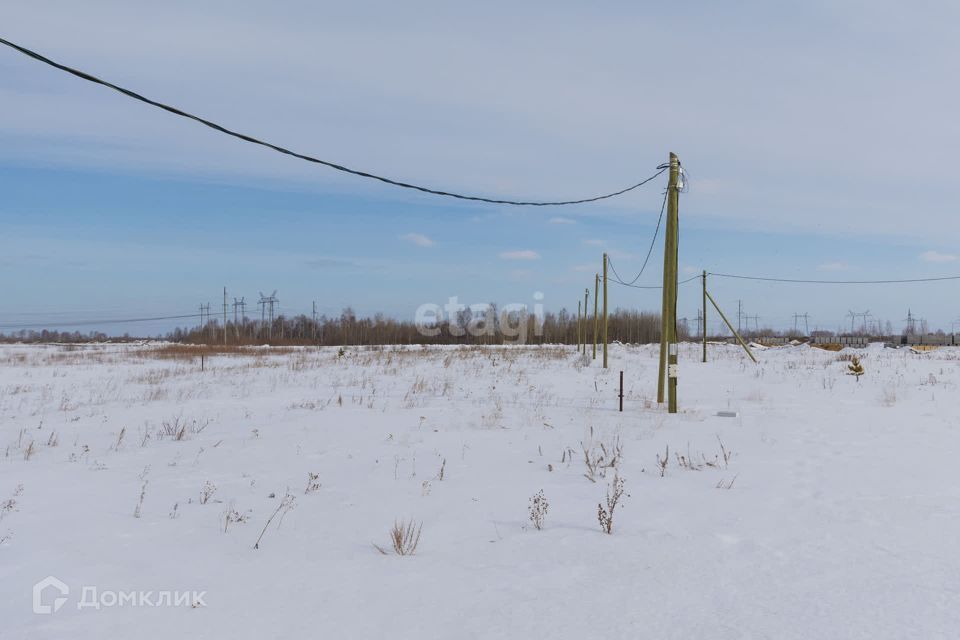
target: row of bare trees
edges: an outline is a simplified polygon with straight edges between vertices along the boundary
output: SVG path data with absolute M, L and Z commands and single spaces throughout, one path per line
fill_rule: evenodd
M 592 315 L 578 325 L 577 315 L 566 310 L 535 316 L 523 311 L 498 311 L 497 306 L 491 303 L 484 311 L 461 310 L 454 319 L 426 322 L 399 320 L 380 314 L 360 318 L 348 307 L 337 317 L 320 316 L 316 321 L 307 315 L 279 316 L 270 323 L 248 318 L 238 322 L 227 321 L 226 344 L 239 345 L 267 344 L 282 345 L 327 345 L 442 344 L 577 344 L 579 330 L 588 344 L 593 344 L 595 324 Z M 45 343 L 121 342 L 153 338 L 160 338 L 179 343 L 196 344 L 224 344 L 224 326 L 218 319 L 213 319 L 201 327 L 179 328 L 162 336 L 112 335 L 99 331 L 22 330 L 7 334 L 0 333 L 0 342 Z M 660 338 L 660 317 L 658 313 L 617 309 L 608 316 L 608 341 L 635 344 L 658 343 Z M 804 337 L 795 331 L 776 331 L 769 328 L 743 329 L 744 337 L 756 339 L 767 337 Z M 691 329 L 683 318 L 678 324 L 678 337 L 682 340 L 697 337 L 698 331 Z M 813 336 L 834 336 L 834 331 L 813 330 Z M 597 323 L 598 341 L 602 342 L 602 320 Z M 893 336 L 892 328 L 887 326 L 888 335 Z
M 507 343 L 536 344 L 577 344 L 578 330 L 584 333 L 587 344 L 593 343 L 595 323 L 591 316 L 578 324 L 577 316 L 563 309 L 557 313 L 548 312 L 541 316 L 530 315 L 525 312 L 497 312 L 496 306 L 490 305 L 485 313 L 459 314 L 456 319 L 420 323 L 408 320 L 399 320 L 379 314 L 369 317 L 358 317 L 349 307 L 338 317 L 321 316 L 316 321 L 305 315 L 276 317 L 272 323 L 247 320 L 237 323 L 229 321 L 226 328 L 226 343 L 231 344 L 320 345 L 443 344 L 500 344 Z M 659 342 L 660 333 L 660 314 L 618 309 L 608 316 L 608 338 L 610 342 L 639 343 Z M 177 329 L 165 337 L 171 341 L 191 344 L 222 343 L 224 339 L 224 326 L 213 319 L 203 327 Z M 681 339 L 687 339 L 689 332 L 685 322 L 677 328 Z M 596 323 L 598 339 L 602 341 L 602 320 Z
M 43 329 L 39 331 L 33 330 L 21 330 L 7 334 L 0 332 L 0 343 L 67 343 L 65 344 L 96 342 L 106 342 L 112 340 L 122 341 L 135 340 L 128 335 L 112 338 L 102 331 L 92 331 L 82 333 L 78 331 L 60 331 Z

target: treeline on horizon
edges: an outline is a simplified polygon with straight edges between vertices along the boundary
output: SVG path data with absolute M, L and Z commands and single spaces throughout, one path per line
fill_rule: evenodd
M 379 314 L 369 317 L 359 317 L 348 307 L 337 317 L 321 316 L 315 321 L 307 315 L 279 316 L 270 323 L 248 318 L 239 322 L 227 321 L 225 343 L 233 345 L 276 345 L 281 346 L 314 345 L 324 346 L 410 344 L 454 344 L 477 345 L 522 343 L 531 344 L 578 344 L 578 318 L 564 309 L 557 313 L 547 312 L 541 318 L 521 312 L 497 313 L 496 306 L 492 304 L 484 314 L 472 314 L 467 310 L 451 320 L 420 324 L 411 320 L 398 320 Z M 187 344 L 224 344 L 224 324 L 214 319 L 202 326 L 178 328 L 163 335 L 138 336 L 127 333 L 112 336 L 102 331 L 88 331 L 24 330 L 0 335 L 0 343 L 39 343 L 129 342 L 145 340 L 159 340 Z M 608 341 L 635 344 L 659 343 L 660 338 L 660 313 L 617 309 L 608 315 Z M 744 338 L 773 337 L 801 337 L 801 333 L 761 328 L 756 331 L 743 330 Z M 699 336 L 699 327 L 690 328 L 686 319 L 681 319 L 677 326 L 679 340 L 687 340 Z M 586 343 L 592 344 L 594 336 L 594 317 L 585 319 Z M 816 330 L 811 332 L 815 336 L 841 335 L 831 331 Z M 727 332 L 707 338 L 727 339 L 732 335 Z M 602 342 L 602 316 L 598 327 L 598 342 Z M 888 333 L 877 338 L 893 336 L 892 330 L 887 326 Z M 847 335 L 869 335 L 862 331 Z
M 228 319 L 225 340 L 223 323 L 214 319 L 202 326 L 178 328 L 163 335 L 130 335 L 111 336 L 101 331 L 87 331 L 26 330 L 0 335 L 0 342 L 43 343 L 121 342 L 158 340 L 187 344 L 274 345 L 283 346 L 310 345 L 326 346 L 408 344 L 459 344 L 474 345 L 524 343 L 533 344 L 578 344 L 578 318 L 564 309 L 557 313 L 547 312 L 541 318 L 521 312 L 498 313 L 492 304 L 486 314 L 471 314 L 468 309 L 455 319 L 421 324 L 411 320 L 399 320 L 380 314 L 369 317 L 359 317 L 348 307 L 337 317 L 321 316 L 315 321 L 307 315 L 279 316 L 270 323 L 248 318 L 238 323 Z M 660 314 L 617 309 L 608 315 L 608 341 L 630 343 L 654 343 L 660 340 Z M 593 342 L 594 320 L 591 315 L 582 323 L 588 345 Z M 690 337 L 686 321 L 678 324 L 678 337 L 682 340 Z M 598 341 L 602 341 L 602 316 L 597 324 Z
M 426 323 L 390 318 L 380 313 L 370 317 L 358 317 L 348 308 L 338 317 L 320 316 L 315 323 L 310 316 L 277 317 L 272 324 L 251 320 L 240 323 L 228 321 L 226 329 L 226 344 L 257 345 L 267 344 L 284 346 L 307 345 L 333 346 L 348 345 L 437 344 L 487 345 L 492 344 L 578 344 L 578 329 L 586 332 L 585 340 L 588 344 L 593 342 L 594 320 L 592 316 L 578 324 L 577 316 L 562 309 L 559 313 L 546 312 L 542 318 L 522 312 L 498 312 L 492 304 L 484 314 L 471 313 L 469 309 L 461 312 L 455 320 L 443 320 Z M 649 343 L 660 342 L 660 314 L 618 309 L 608 315 L 608 338 L 610 342 Z M 207 326 L 178 329 L 164 336 L 168 341 L 189 344 L 221 344 L 225 341 L 222 322 L 212 321 Z M 685 323 L 678 327 L 680 339 L 686 339 L 689 333 Z M 602 341 L 602 318 L 597 323 L 598 341 Z

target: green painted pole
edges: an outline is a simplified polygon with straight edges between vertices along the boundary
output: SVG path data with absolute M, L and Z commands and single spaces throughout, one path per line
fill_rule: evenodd
M 589 290 L 588 288 L 585 289 L 584 304 L 584 311 L 583 340 L 582 351 L 585 356 L 587 352 L 587 346 L 586 341 L 588 326 L 587 324 L 588 310 Z
M 580 352 L 581 336 L 581 303 L 578 299 L 577 331 L 577 351 Z
M 667 304 L 668 310 L 667 335 L 667 388 L 668 412 L 672 414 L 678 412 L 677 391 L 678 374 L 677 313 L 678 276 L 679 179 L 680 175 L 680 163 L 676 154 L 670 153 L 668 192 L 667 194 L 666 261 L 668 278 L 664 288 L 668 295 Z
M 657 392 L 657 400 L 658 404 L 662 404 L 665 399 L 665 381 L 667 366 L 667 355 L 668 337 L 667 324 L 669 319 L 668 304 L 668 269 L 666 256 L 669 248 L 665 240 L 665 256 L 663 274 L 662 301 L 661 312 L 660 347 Z
M 671 283 L 675 283 L 675 275 L 672 271 L 676 264 L 675 259 L 676 253 L 672 246 L 675 236 L 675 230 L 671 225 L 676 221 L 676 202 L 674 198 L 678 177 L 678 162 L 675 155 L 671 152 L 670 156 L 667 201 L 668 212 L 664 246 L 664 259 L 661 316 L 660 351 L 657 393 L 657 402 L 661 404 L 666 400 L 667 379 L 669 370 L 670 328 L 674 323 L 671 319 L 675 308 L 673 297 L 675 290 Z
M 597 356 L 597 347 L 599 327 L 598 307 L 599 281 L 599 274 L 595 274 L 594 308 L 594 320 L 593 343 L 593 359 L 595 360 Z
M 608 368 L 608 315 L 607 266 L 608 258 L 606 252 L 603 255 L 603 310 L 603 368 Z
M 707 306 L 706 289 L 706 282 L 707 274 L 705 269 L 702 274 L 702 325 L 702 362 L 707 363 L 707 319 L 706 310 Z

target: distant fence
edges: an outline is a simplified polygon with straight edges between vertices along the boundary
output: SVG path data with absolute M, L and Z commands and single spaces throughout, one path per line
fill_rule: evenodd
M 815 344 L 839 344 L 845 346 L 862 348 L 868 346 L 871 341 L 871 336 L 815 336 L 812 341 Z
M 752 340 L 754 342 L 766 346 L 776 346 L 789 344 L 794 338 L 782 337 L 758 337 Z
M 900 344 L 915 346 L 916 345 L 937 345 L 941 346 L 950 345 L 960 346 L 960 334 L 943 334 L 909 335 L 901 336 L 901 340 Z
M 777 346 L 789 344 L 794 340 L 822 345 L 826 344 L 841 345 L 846 347 L 865 348 L 872 342 L 881 342 L 894 345 L 913 346 L 925 345 L 934 346 L 960 346 L 960 332 L 951 334 L 911 334 L 896 336 L 866 336 L 862 335 L 818 336 L 811 338 L 799 337 L 795 338 L 787 337 L 761 336 L 749 338 L 751 341 L 765 346 Z M 727 341 L 733 342 L 732 338 Z

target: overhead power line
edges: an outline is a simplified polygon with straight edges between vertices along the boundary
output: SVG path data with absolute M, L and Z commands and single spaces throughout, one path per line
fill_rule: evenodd
M 217 131 L 246 142 L 262 146 L 283 154 L 350 174 L 378 181 L 395 186 L 435 195 L 450 197 L 463 200 L 518 206 L 557 206 L 589 203 L 619 196 L 646 184 L 664 172 L 665 168 L 660 169 L 653 175 L 631 186 L 603 195 L 567 201 L 529 201 L 500 199 L 466 195 L 426 187 L 389 178 L 348 167 L 291 150 L 275 144 L 258 139 L 252 136 L 234 131 L 224 126 L 164 103 L 153 100 L 133 91 L 104 80 L 85 72 L 57 62 L 32 50 L 4 39 L 0 37 L 0 43 L 31 58 L 79 78 L 111 89 L 133 99 L 163 110 L 178 116 L 192 120 Z
M 829 284 L 847 285 L 858 284 L 890 284 L 913 283 L 960 280 L 960 275 L 956 276 L 948 276 L 928 278 L 900 279 L 868 280 L 830 280 L 796 279 L 779 278 L 739 275 L 709 272 L 708 275 L 712 276 L 747 280 L 790 283 Z
M 625 282 L 616 271 L 608 254 L 607 260 L 611 270 L 616 277 L 614 281 L 627 286 L 633 285 L 643 274 L 652 253 L 659 231 L 662 221 L 667 200 L 668 191 L 665 191 L 661 208 L 656 227 L 643 263 L 639 272 L 629 283 Z
M 641 289 L 663 289 L 662 285 L 642 285 L 628 284 L 619 280 L 611 279 L 609 280 L 613 283 L 632 288 Z M 700 279 L 701 275 L 697 275 L 678 282 L 678 286 Z
M 0 324 L 0 329 L 20 329 L 43 328 L 57 328 L 83 326 L 120 324 L 146 322 L 176 319 L 181 319 L 200 318 L 202 314 L 185 314 L 178 315 L 138 318 L 94 320 L 85 320 L 69 322 L 41 323 Z

